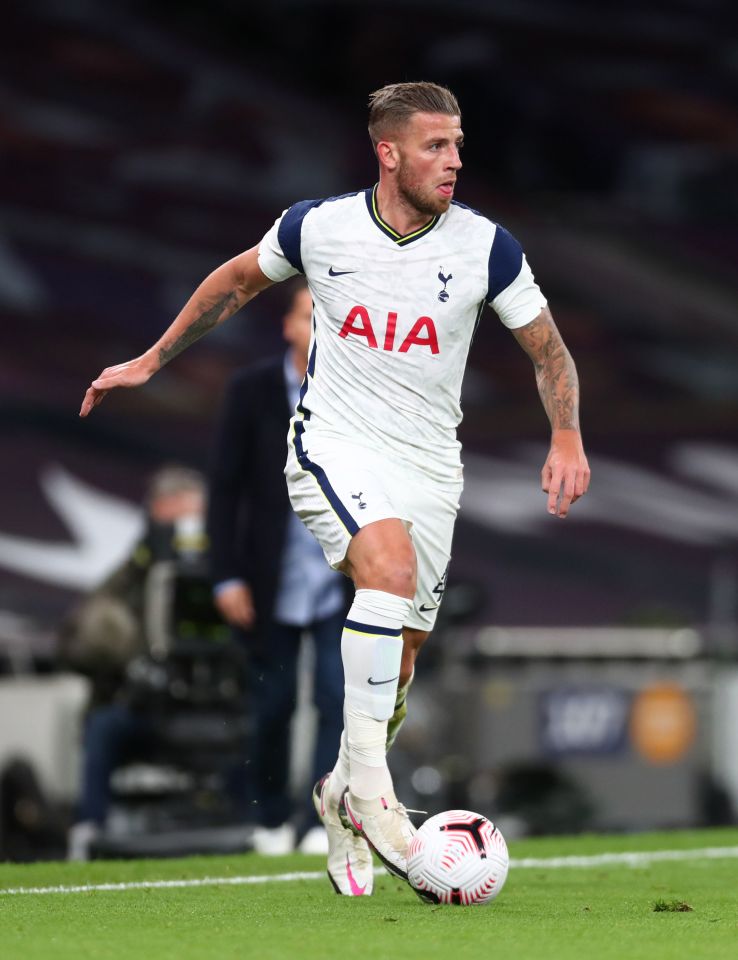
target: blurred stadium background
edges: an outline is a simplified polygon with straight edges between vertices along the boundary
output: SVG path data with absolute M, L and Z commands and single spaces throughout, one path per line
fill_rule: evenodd
M 407 791 L 437 810 L 454 803 L 507 812 L 510 829 L 634 828 L 732 821 L 738 812 L 738 283 L 738 42 L 727 0 L 586 3 L 579 0 L 332 2 L 273 0 L 269 4 L 68 0 L 30 0 L 4 17 L 0 63 L 0 428 L 2 460 L 0 475 L 0 762 L 27 751 L 51 796 L 70 801 L 75 781 L 74 731 L 39 713 L 54 679 L 55 627 L 70 605 L 124 555 L 138 532 L 140 497 L 149 471 L 168 460 L 204 467 L 222 387 L 234 368 L 280 349 L 278 289 L 184 354 L 144 389 L 108 400 L 86 423 L 76 417 L 84 390 L 99 369 L 144 351 L 208 271 L 260 238 L 282 209 L 298 199 L 338 194 L 373 183 L 375 170 L 365 128 L 366 94 L 387 81 L 429 78 L 450 86 L 461 100 L 467 145 L 457 198 L 502 222 L 520 238 L 579 367 L 583 396 L 583 431 L 593 471 L 593 488 L 563 525 L 547 517 L 537 482 L 548 431 L 528 361 L 490 311 L 476 335 L 464 388 L 466 483 L 444 624 L 429 651 L 397 762 Z

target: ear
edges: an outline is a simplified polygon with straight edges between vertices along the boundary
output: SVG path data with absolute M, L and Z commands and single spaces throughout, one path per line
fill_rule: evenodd
M 389 171 L 394 171 L 398 165 L 399 161 L 399 152 L 396 144 L 391 141 L 379 141 L 376 146 L 376 152 L 380 165 Z

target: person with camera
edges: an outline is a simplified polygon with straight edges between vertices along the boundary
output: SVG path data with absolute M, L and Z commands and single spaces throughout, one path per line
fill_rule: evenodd
M 94 843 L 103 831 L 111 802 L 111 774 L 130 759 L 147 760 L 156 744 L 156 731 L 150 717 L 136 705 L 127 673 L 130 663 L 151 651 L 147 627 L 147 585 L 152 567 L 160 561 L 172 561 L 183 555 L 203 554 L 206 544 L 204 525 L 206 487 L 204 478 L 199 472 L 180 465 L 162 467 L 150 479 L 145 499 L 147 522 L 145 533 L 130 556 L 81 602 L 61 626 L 59 641 L 60 658 L 65 666 L 90 678 L 90 697 L 83 730 L 80 794 L 74 821 L 68 833 L 68 859 L 88 860 Z

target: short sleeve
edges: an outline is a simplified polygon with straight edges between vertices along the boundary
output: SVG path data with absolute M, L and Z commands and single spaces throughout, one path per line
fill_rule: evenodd
M 259 267 L 268 278 L 276 282 L 285 280 L 301 272 L 298 268 L 291 263 L 281 246 L 279 237 L 280 229 L 283 220 L 288 211 L 284 211 L 265 235 L 259 244 L 258 259 Z
M 322 204 L 324 200 L 307 200 L 296 203 L 285 211 L 262 240 L 259 249 L 259 265 L 266 276 L 275 281 L 285 280 L 298 273 L 304 273 L 302 257 L 302 240 L 304 219 L 309 212 Z
M 491 301 L 491 305 L 505 326 L 511 329 L 515 329 L 523 326 L 534 320 L 547 305 L 547 300 L 543 295 L 526 260 L 523 255 L 520 271 L 515 279 Z
M 522 327 L 537 317 L 547 302 L 536 282 L 518 241 L 504 228 L 498 225 L 496 229 L 489 257 L 487 302 L 491 305 L 505 326 L 511 329 Z

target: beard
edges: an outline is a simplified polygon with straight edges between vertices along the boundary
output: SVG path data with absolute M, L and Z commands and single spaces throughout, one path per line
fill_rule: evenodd
M 444 198 L 437 195 L 432 187 L 423 187 L 412 179 L 403 160 L 401 160 L 398 170 L 397 185 L 399 193 L 405 202 L 419 213 L 425 216 L 432 217 L 437 216 L 447 211 L 452 198 Z

